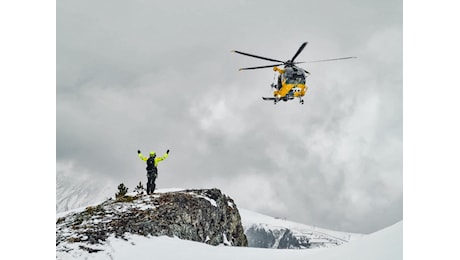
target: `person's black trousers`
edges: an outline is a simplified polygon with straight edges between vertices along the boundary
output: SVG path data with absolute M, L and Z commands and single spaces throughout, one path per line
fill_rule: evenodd
M 148 172 L 147 175 L 148 179 L 147 184 L 147 194 L 153 194 L 156 186 L 155 181 L 157 176 L 157 172 Z

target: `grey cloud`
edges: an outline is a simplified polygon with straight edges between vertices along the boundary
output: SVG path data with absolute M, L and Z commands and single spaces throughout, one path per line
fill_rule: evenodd
M 57 6 L 57 164 L 72 163 L 71 173 L 59 177 L 82 174 L 93 176 L 96 182 L 124 183 L 132 187 L 145 178 L 145 166 L 137 157 L 137 149 L 162 153 L 171 148 L 171 156 L 160 165 L 157 187 L 218 187 L 236 199 L 239 206 L 313 225 L 366 233 L 375 231 L 402 218 L 402 1 L 237 1 L 220 2 L 210 1 L 179 2 L 149 1 L 58 1 Z M 273 79 L 273 70 L 238 72 L 239 67 L 263 65 L 268 62 L 230 53 L 235 49 L 278 59 L 289 59 L 304 40 L 310 42 L 297 60 L 309 60 L 358 55 L 358 59 L 338 62 L 305 64 L 312 75 L 306 80 L 309 88 L 303 107 L 295 101 L 276 105 L 262 102 L 260 96 L 270 95 L 269 85 Z

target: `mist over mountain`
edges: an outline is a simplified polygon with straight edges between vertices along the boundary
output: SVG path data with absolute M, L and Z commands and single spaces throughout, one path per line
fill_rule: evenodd
M 62 212 L 77 208 L 84 207 L 96 203 L 101 202 L 113 196 L 116 191 L 117 184 L 110 181 L 103 181 L 85 174 L 77 175 L 72 175 L 71 172 L 72 164 L 57 164 L 56 185 L 56 212 Z

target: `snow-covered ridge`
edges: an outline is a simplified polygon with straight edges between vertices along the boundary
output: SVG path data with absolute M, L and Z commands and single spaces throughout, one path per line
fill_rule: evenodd
M 359 234 L 334 231 L 313 226 L 298 223 L 281 219 L 271 217 L 244 209 L 239 210 L 241 216 L 244 229 L 250 246 L 254 247 L 275 248 L 295 248 L 300 249 L 339 246 L 352 240 L 364 236 Z
M 56 216 L 56 220 L 59 218 L 71 213 L 76 213 L 84 211 L 88 206 L 95 206 L 107 200 L 111 196 L 95 196 L 95 198 L 88 198 L 87 193 L 86 192 L 82 194 L 78 192 L 72 194 L 71 191 L 66 191 L 66 195 L 70 194 L 73 196 L 67 196 L 67 200 L 78 202 L 79 203 L 63 204 L 59 204 L 63 199 L 57 199 L 56 206 L 57 210 Z M 183 191 L 186 189 L 180 188 L 168 188 L 166 189 L 161 189 L 155 190 L 155 193 L 158 194 L 172 192 Z M 134 196 L 137 194 L 134 192 L 130 192 L 126 194 L 130 196 Z M 59 198 L 59 192 L 56 196 Z M 81 197 L 79 199 L 74 197 Z M 115 192 L 110 193 L 114 194 Z

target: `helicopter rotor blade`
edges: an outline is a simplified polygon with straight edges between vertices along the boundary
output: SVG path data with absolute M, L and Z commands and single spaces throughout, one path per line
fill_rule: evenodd
M 248 56 L 261 59 L 274 62 L 280 62 L 285 63 L 282 61 L 278 60 L 264 57 L 251 54 L 238 51 L 234 50 L 231 51 L 239 54 Z
M 338 58 L 330 59 L 320 60 L 310 61 L 300 62 L 296 62 L 293 64 L 309 63 L 322 62 L 331 61 L 342 60 L 347 59 L 358 58 L 356 57 L 352 56 L 354 57 L 348 57 Z
M 291 62 L 295 62 L 294 61 L 297 57 L 303 50 L 307 44 L 309 42 L 304 42 L 299 48 L 297 52 L 295 54 L 291 60 Z
M 284 63 L 280 63 L 282 64 L 267 65 L 265 66 L 249 67 L 245 68 L 241 68 L 239 69 L 240 71 L 243 70 L 252 70 L 256 69 L 269 68 L 273 67 L 278 66 L 284 65 Z

